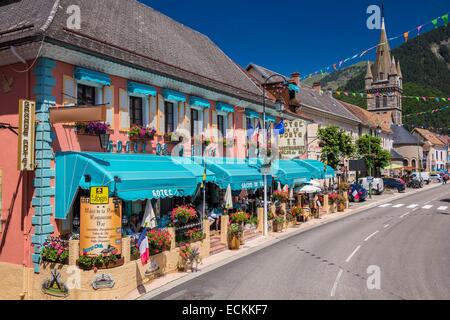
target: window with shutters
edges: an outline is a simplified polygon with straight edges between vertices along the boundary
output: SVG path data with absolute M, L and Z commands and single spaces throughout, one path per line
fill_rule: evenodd
M 200 126 L 199 112 L 197 109 L 191 108 L 191 123 L 190 121 L 191 127 L 191 137 L 195 138 L 198 134 L 199 136 Z
M 376 98 L 376 107 L 377 109 L 380 108 L 380 98 L 378 95 Z
M 165 133 L 175 132 L 174 131 L 174 104 L 171 102 L 165 101 Z
M 383 98 L 383 108 L 387 108 L 388 106 L 388 98 L 389 97 L 385 96 Z
M 217 115 L 218 132 L 219 130 L 220 134 L 221 132 L 222 138 L 226 136 L 225 126 L 224 117 L 223 115 Z
M 80 105 L 96 105 L 96 88 L 94 87 L 78 83 L 77 86 L 77 104 Z
M 143 99 L 140 97 L 135 97 L 131 96 L 130 99 L 130 109 L 129 113 L 130 117 L 130 124 L 133 125 L 143 126 Z

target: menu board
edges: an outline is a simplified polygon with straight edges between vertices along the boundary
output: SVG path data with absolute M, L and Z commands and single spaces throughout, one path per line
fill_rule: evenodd
M 90 203 L 90 198 L 82 197 L 80 200 L 80 255 L 86 254 L 92 256 L 96 256 L 102 254 L 115 254 L 120 255 L 122 250 L 122 209 L 121 200 L 115 204 L 113 198 L 109 198 L 109 204 L 98 205 Z

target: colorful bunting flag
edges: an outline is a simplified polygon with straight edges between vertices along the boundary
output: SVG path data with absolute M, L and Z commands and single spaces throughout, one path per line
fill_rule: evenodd
M 438 18 L 437 18 L 435 19 L 434 19 L 431 21 L 436 29 L 437 27 L 438 29 Z
M 407 42 L 409 37 L 409 32 L 405 32 L 404 35 L 405 42 Z
M 449 15 L 448 13 L 444 15 L 440 18 L 443 20 L 444 24 L 444 25 L 446 28 L 449 22 Z

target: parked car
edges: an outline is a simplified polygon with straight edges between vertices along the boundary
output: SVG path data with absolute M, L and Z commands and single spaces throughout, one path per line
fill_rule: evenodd
M 430 184 L 431 180 L 430 178 L 430 174 L 427 172 L 412 172 L 411 176 L 410 176 L 412 180 L 417 179 L 421 180 L 427 184 Z
M 408 188 L 412 188 L 416 189 L 423 188 L 425 183 L 423 179 L 415 178 L 414 179 L 410 179 L 407 184 L 407 185 Z
M 406 188 L 406 184 L 402 179 L 398 178 L 383 178 L 383 180 L 385 188 L 396 189 L 397 189 L 399 193 L 404 192 L 405 192 Z
M 384 184 L 383 179 L 379 178 L 373 178 L 372 187 L 372 194 L 374 194 L 381 195 L 384 191 Z M 367 190 L 371 189 L 370 188 L 370 186 L 368 178 L 362 178 L 357 182 L 361 185 Z
M 430 180 L 433 181 L 440 183 L 442 183 L 443 179 L 443 176 L 439 174 L 435 173 L 437 174 L 431 174 L 430 176 Z
M 352 202 L 362 202 L 366 200 L 368 195 L 368 191 L 361 185 L 356 183 L 351 184 L 348 191 L 349 201 Z

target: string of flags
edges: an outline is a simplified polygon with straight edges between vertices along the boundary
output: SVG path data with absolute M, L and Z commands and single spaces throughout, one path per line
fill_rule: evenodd
M 333 91 L 337 96 L 341 96 L 342 95 L 350 97 L 350 96 L 357 97 L 367 97 L 378 96 L 383 97 L 387 96 L 388 97 L 394 95 L 391 93 L 386 93 L 378 92 L 373 94 L 361 93 L 342 91 Z M 426 96 L 414 96 L 402 95 L 403 100 L 404 99 L 414 99 L 418 101 L 431 102 L 435 101 L 438 102 L 445 102 L 450 101 L 450 97 L 446 97 Z
M 323 75 L 326 73 L 331 73 L 337 71 L 342 68 L 343 65 L 350 61 L 361 58 L 365 55 L 371 51 L 377 49 L 379 45 L 380 47 L 386 43 L 381 43 L 360 52 L 348 58 L 340 60 L 340 61 L 323 68 L 307 75 L 302 77 L 301 80 L 305 80 L 319 74 Z M 428 22 L 420 25 L 412 29 L 402 33 L 397 36 L 388 39 L 389 43 L 402 37 L 406 43 L 410 39 L 412 34 L 415 33 L 419 36 L 423 28 L 429 25 L 433 25 L 435 29 L 439 27 L 441 21 L 443 26 L 447 27 L 449 23 L 449 12 Z
M 404 118 L 406 118 L 414 116 L 418 116 L 430 113 L 432 114 L 444 111 L 450 109 L 450 106 L 445 106 L 443 107 L 427 111 L 420 112 L 411 114 L 403 115 Z

